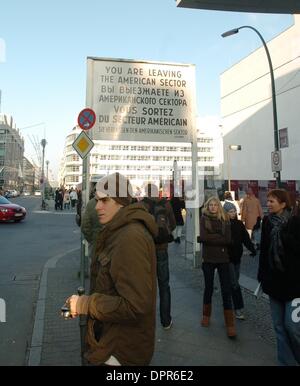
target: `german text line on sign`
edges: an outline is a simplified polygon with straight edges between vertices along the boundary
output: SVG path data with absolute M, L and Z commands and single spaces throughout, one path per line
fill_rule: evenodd
M 102 58 L 88 58 L 88 86 L 87 94 L 89 98 L 88 103 L 96 113 L 96 122 L 91 134 L 93 139 L 114 140 L 155 141 L 162 142 L 191 142 L 192 135 L 195 125 L 195 65 L 184 64 L 162 63 L 139 61 L 106 59 Z

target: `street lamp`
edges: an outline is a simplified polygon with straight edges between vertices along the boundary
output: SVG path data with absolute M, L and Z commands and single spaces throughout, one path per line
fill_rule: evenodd
M 47 160 L 46 163 L 46 175 L 47 183 L 49 183 L 48 172 L 49 166 L 49 162 L 51 161 Z
M 45 149 L 45 147 L 47 143 L 45 139 L 42 139 L 41 142 L 42 150 L 43 148 L 42 155 L 42 174 L 41 181 L 40 181 L 42 185 L 42 203 L 41 208 L 42 210 L 46 210 L 45 195 L 45 184 L 44 167 Z
M 273 111 L 274 137 L 274 145 L 275 151 L 279 151 L 278 128 L 277 114 L 276 99 L 275 87 L 274 74 L 272 63 L 269 51 L 265 41 L 262 36 L 258 30 L 251 26 L 243 26 L 224 32 L 221 36 L 223 37 L 227 37 L 238 33 L 240 29 L 247 28 L 253 30 L 258 35 L 262 42 L 266 53 L 269 65 L 271 81 Z M 276 184 L 278 188 L 281 186 L 281 175 L 280 171 L 276 171 Z
M 227 151 L 227 168 L 228 186 L 228 191 L 231 191 L 231 171 L 230 154 L 230 150 L 236 151 L 240 151 L 242 149 L 241 145 L 229 145 Z

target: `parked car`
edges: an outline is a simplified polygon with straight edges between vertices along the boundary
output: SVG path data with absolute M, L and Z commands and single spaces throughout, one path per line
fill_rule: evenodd
M 21 205 L 11 203 L 8 199 L 2 196 L 0 196 L 0 221 L 13 221 L 18 222 L 24 219 L 26 215 L 26 210 L 25 208 L 20 206 Z
M 35 196 L 41 196 L 41 194 L 42 194 L 40 190 L 36 190 L 34 193 Z
M 20 195 L 18 191 L 16 190 L 9 190 L 7 191 L 6 191 L 4 195 L 5 195 L 6 198 L 17 197 Z

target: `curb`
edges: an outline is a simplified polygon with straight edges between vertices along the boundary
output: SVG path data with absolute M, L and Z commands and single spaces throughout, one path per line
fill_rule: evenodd
M 80 247 L 77 247 L 55 256 L 49 259 L 45 264 L 42 273 L 36 307 L 33 330 L 32 335 L 29 351 L 27 365 L 30 366 L 39 366 L 41 361 L 42 349 L 43 343 L 44 329 L 45 309 L 47 297 L 48 271 L 50 269 L 56 268 L 56 265 L 59 260 L 65 256 L 80 249 Z

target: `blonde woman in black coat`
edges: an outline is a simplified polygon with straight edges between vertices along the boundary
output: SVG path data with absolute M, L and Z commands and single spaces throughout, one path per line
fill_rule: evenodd
M 210 197 L 204 205 L 203 214 L 200 220 L 200 235 L 199 240 L 203 245 L 202 257 L 203 259 L 202 269 L 204 274 L 205 286 L 203 301 L 203 317 L 201 323 L 202 327 L 208 327 L 209 325 L 212 308 L 212 298 L 214 285 L 214 275 L 216 268 L 219 275 L 224 311 L 224 315 L 227 332 L 228 337 L 232 338 L 236 336 L 235 321 L 232 304 L 231 295 L 231 289 L 229 265 L 229 260 L 228 247 L 231 242 L 231 234 L 230 223 L 226 215 L 218 198 L 216 197 Z

